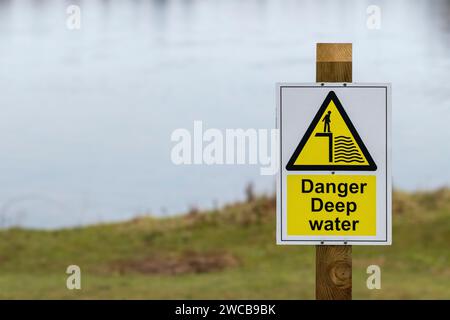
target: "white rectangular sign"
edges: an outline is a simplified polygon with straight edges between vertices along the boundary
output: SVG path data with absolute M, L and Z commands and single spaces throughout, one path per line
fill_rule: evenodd
M 280 168 L 277 180 L 277 244 L 332 245 L 388 245 L 392 244 L 391 200 L 391 84 L 319 83 L 286 84 L 277 84 L 277 124 L 280 134 Z

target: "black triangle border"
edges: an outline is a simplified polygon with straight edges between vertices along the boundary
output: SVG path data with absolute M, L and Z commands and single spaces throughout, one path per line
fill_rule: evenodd
M 334 91 L 330 91 L 316 114 L 314 118 L 300 142 L 296 148 L 287 165 L 286 166 L 286 170 L 291 171 L 376 171 L 377 167 L 374 161 L 356 130 Z M 368 165 L 296 165 L 294 164 L 299 155 L 321 118 L 326 109 L 332 100 L 334 103 L 348 127 L 360 149 L 366 158 Z

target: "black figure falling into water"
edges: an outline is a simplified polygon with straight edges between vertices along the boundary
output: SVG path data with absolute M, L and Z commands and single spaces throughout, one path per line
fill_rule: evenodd
M 324 121 L 324 132 L 329 132 L 327 133 L 331 132 L 330 129 L 330 125 L 331 121 L 330 117 L 331 115 L 331 111 L 328 111 L 327 113 L 322 120 L 323 123 Z

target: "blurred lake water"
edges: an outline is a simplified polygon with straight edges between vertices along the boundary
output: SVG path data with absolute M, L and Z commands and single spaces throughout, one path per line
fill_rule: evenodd
M 310 82 L 315 80 L 315 43 L 320 42 L 353 42 L 354 82 L 393 82 L 393 180 L 396 187 L 407 189 L 425 189 L 448 185 L 450 181 L 450 85 L 447 78 L 450 67 L 450 1 L 365 1 L 355 0 L 333 1 L 225 0 L 206 1 L 194 0 L 102 0 L 79 1 L 37 0 L 0 0 L 0 88 L 0 151 L 0 227 L 18 225 L 37 228 L 52 228 L 126 219 L 141 214 L 162 215 L 180 213 L 193 206 L 205 208 L 244 198 L 244 186 L 251 181 L 259 192 L 274 192 L 274 177 L 259 176 L 259 166 L 176 166 L 170 161 L 171 133 L 178 128 L 192 129 L 194 120 L 202 120 L 205 128 L 274 128 L 275 102 L 274 84 L 279 81 Z M 81 30 L 69 30 L 66 26 L 68 5 L 78 5 L 81 9 Z M 375 30 L 367 28 L 367 7 L 374 4 L 381 8 L 381 29 Z

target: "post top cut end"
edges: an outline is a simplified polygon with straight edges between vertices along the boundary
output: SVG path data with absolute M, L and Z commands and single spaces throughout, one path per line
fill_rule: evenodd
M 316 62 L 352 62 L 352 43 L 317 43 L 316 50 Z

